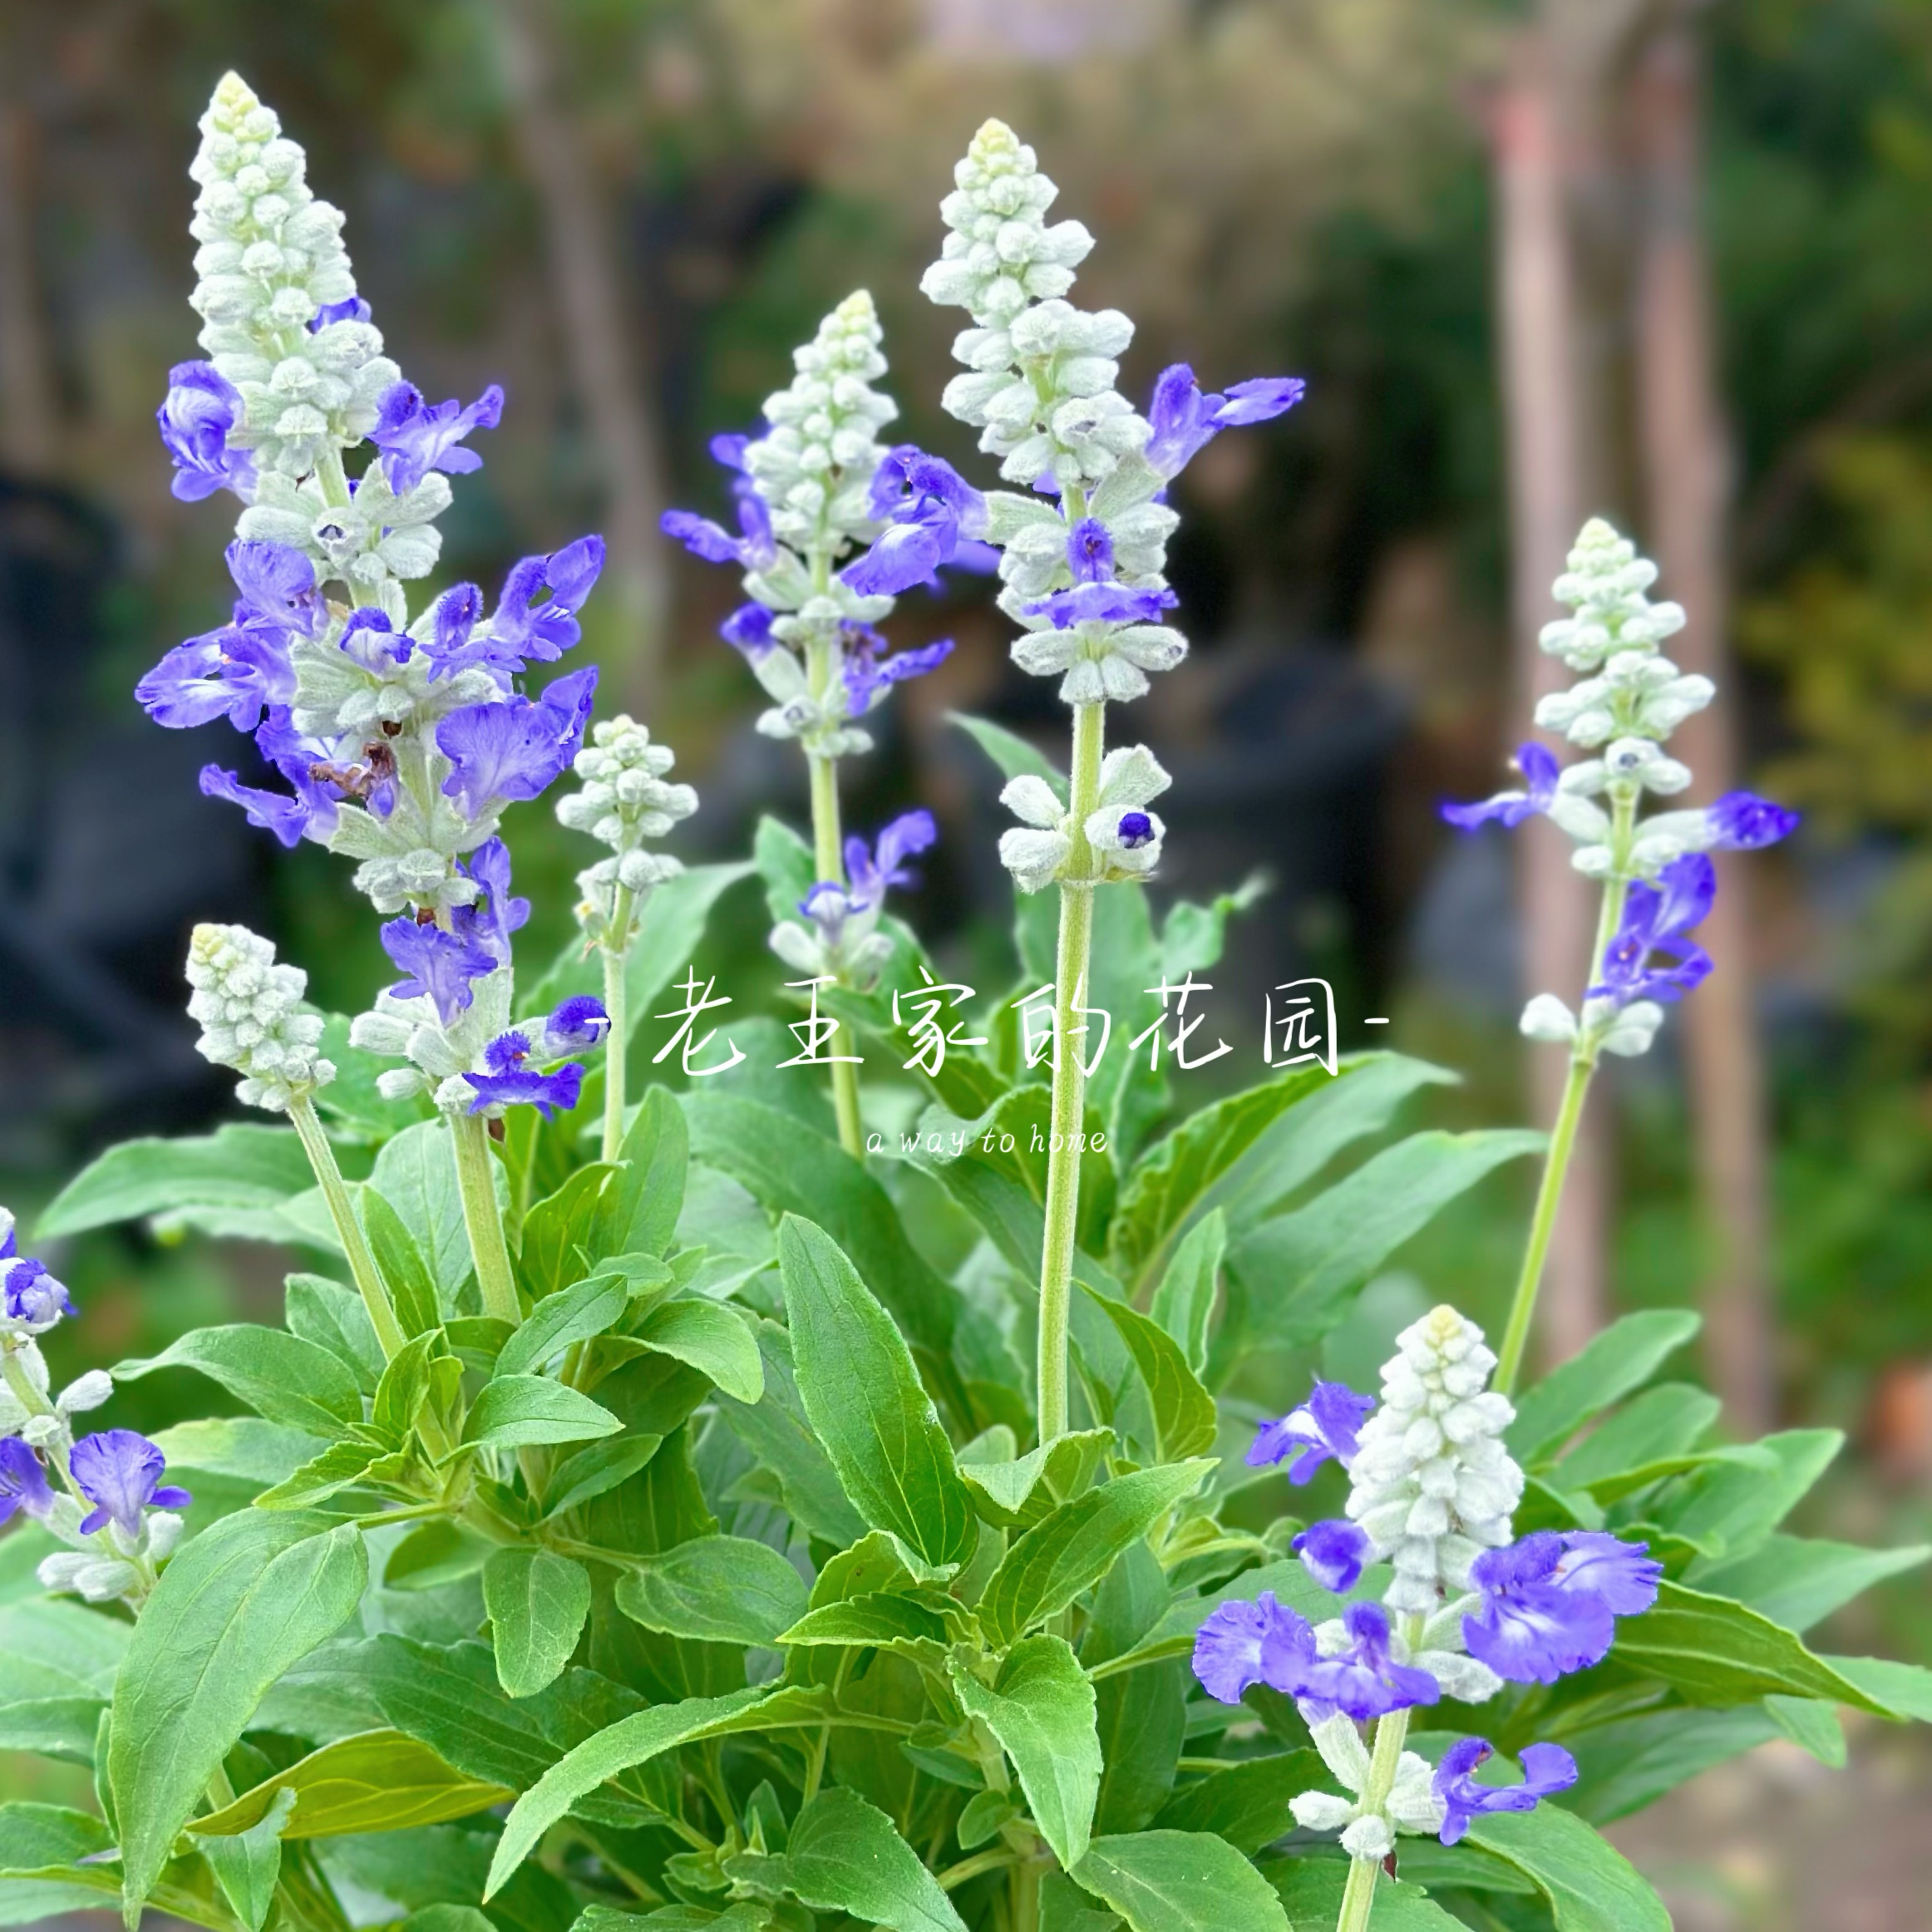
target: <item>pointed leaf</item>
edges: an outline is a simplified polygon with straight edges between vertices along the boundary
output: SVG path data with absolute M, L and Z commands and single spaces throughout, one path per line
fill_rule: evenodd
M 624 1427 L 617 1417 L 579 1392 L 545 1378 L 531 1375 L 515 1375 L 492 1379 L 480 1392 L 465 1422 L 464 1442 L 468 1444 L 514 1447 L 589 1441 L 618 1433 Z
M 1472 1821 L 1468 1841 L 1498 1856 L 1532 1880 L 1550 1905 L 1556 1932 L 1672 1932 L 1672 1917 L 1646 1880 L 1583 1818 L 1547 1801 L 1526 1813 L 1491 1813 Z
M 1198 1379 L 1179 1343 L 1155 1321 L 1125 1304 L 1099 1294 L 1081 1284 L 1084 1292 L 1111 1322 L 1131 1354 L 1149 1393 L 1157 1429 L 1157 1459 L 1162 1462 L 1177 1461 L 1212 1450 L 1218 1435 L 1218 1417 L 1215 1399 Z
M 483 1589 L 500 1683 L 511 1698 L 528 1698 L 553 1683 L 568 1664 L 590 1610 L 592 1592 L 589 1576 L 581 1563 L 548 1550 L 522 1546 L 497 1550 L 483 1565 Z
M 617 1583 L 616 1602 L 627 1616 L 648 1629 L 676 1636 L 742 1644 L 769 1645 L 804 1614 L 808 1598 L 805 1583 L 791 1563 L 767 1545 L 735 1536 L 709 1535 L 680 1543 L 658 1555 L 635 1559 Z
M 500 1376 L 534 1373 L 574 1343 L 604 1333 L 623 1316 L 630 1302 L 623 1281 L 614 1275 L 600 1275 L 550 1294 L 537 1303 L 522 1325 L 511 1334 L 495 1358 L 494 1373 Z
M 634 1338 L 646 1348 L 683 1361 L 709 1378 L 724 1393 L 742 1402 L 756 1403 L 763 1393 L 764 1380 L 758 1346 L 744 1318 L 725 1304 L 692 1296 L 668 1301 L 652 1309 L 634 1331 Z
M 1156 1289 L 1149 1309 L 1155 1320 L 1175 1339 L 1197 1376 L 1205 1368 L 1208 1357 L 1208 1333 L 1228 1240 L 1225 1213 L 1217 1207 L 1196 1222 L 1175 1249 Z
M 1084 1889 L 1105 1900 L 1136 1932 L 1292 1932 L 1279 1897 L 1248 1860 L 1223 1840 L 1206 1834 L 1166 1830 L 1097 1838 L 1072 1875 Z
M 1526 1463 L 1550 1453 L 1589 1419 L 1648 1382 L 1669 1356 L 1698 1334 L 1702 1318 L 1691 1310 L 1644 1310 L 1624 1317 L 1596 1336 L 1577 1355 L 1555 1369 L 1516 1399 L 1517 1415 L 1506 1437 L 1513 1456 Z
M 439 1325 L 440 1313 L 435 1281 L 410 1232 L 394 1208 L 372 1185 L 361 1189 L 357 1207 L 399 1323 L 406 1336 L 417 1336 Z
M 189 1368 L 207 1376 L 264 1418 L 323 1437 L 335 1437 L 362 1418 L 361 1395 L 352 1373 L 328 1351 L 283 1331 L 246 1323 L 190 1330 L 156 1356 L 121 1362 L 112 1370 L 116 1381 L 131 1381 L 170 1367 Z
M 39 1217 L 35 1236 L 41 1242 L 140 1217 L 175 1214 L 190 1205 L 270 1210 L 312 1187 L 313 1175 L 294 1131 L 285 1126 L 231 1123 L 208 1136 L 179 1139 L 148 1138 L 124 1142 L 108 1149 L 67 1185 Z

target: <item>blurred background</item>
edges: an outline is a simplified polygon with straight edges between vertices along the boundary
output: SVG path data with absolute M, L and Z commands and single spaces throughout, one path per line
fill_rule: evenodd
M 130 690 L 165 648 L 223 615 L 227 512 L 174 501 L 152 419 L 170 364 L 195 355 L 187 166 L 212 83 L 238 67 L 306 146 L 392 353 L 433 400 L 502 381 L 510 404 L 448 517 L 439 581 L 496 581 L 516 556 L 602 529 L 611 560 L 589 631 L 610 707 L 641 709 L 703 796 L 687 855 L 736 855 L 761 811 L 804 819 L 801 761 L 751 731 L 759 694 L 716 630 L 735 585 L 657 535 L 665 506 L 722 507 L 707 437 L 749 424 L 822 313 L 858 285 L 879 300 L 904 433 L 986 480 L 967 435 L 936 408 L 956 319 L 918 296 L 954 160 L 988 113 L 1014 123 L 1098 239 L 1077 294 L 1137 318 L 1125 389 L 1185 358 L 1211 389 L 1256 373 L 1305 376 L 1309 399 L 1283 421 L 1215 442 L 1185 476 L 1172 572 L 1195 656 L 1132 720 L 1176 776 L 1162 891 L 1203 898 L 1264 870 L 1210 1007 L 1236 1052 L 1198 1081 L 1257 1079 L 1263 991 L 1308 973 L 1334 982 L 1346 1042 L 1388 1044 L 1463 1068 L 1444 1121 L 1547 1121 L 1554 1055 L 1533 1065 L 1513 1026 L 1527 991 L 1576 987 L 1591 911 L 1550 827 L 1455 839 L 1435 804 L 1495 790 L 1548 668 L 1534 647 L 1565 549 L 1585 514 L 1606 513 L 1640 540 L 1693 619 L 1676 655 L 1720 679 L 1723 703 L 1680 737 L 1703 799 L 1746 781 L 1806 811 L 1799 836 L 1772 853 L 1722 860 L 1713 977 L 1644 1060 L 1606 1079 L 1556 1257 L 1543 1346 L 1565 1353 L 1614 1311 L 1689 1300 L 1707 1312 L 1706 1371 L 1740 1432 L 1799 1422 L 1842 1427 L 1852 1446 L 1809 1510 L 1836 1535 L 1904 1540 L 1932 1522 L 1932 5 L 1913 0 L 7 0 L 0 11 L 0 1193 L 27 1220 L 81 1158 L 133 1131 L 190 1132 L 233 1110 L 181 1015 L 185 932 L 196 918 L 241 918 L 276 935 L 325 1006 L 354 1013 L 387 974 L 343 865 L 312 846 L 290 855 L 195 791 L 195 770 L 242 741 L 150 726 Z M 1846 1780 L 1775 1751 L 1706 1775 L 1667 1826 L 1636 1821 L 1619 1838 L 1669 1891 L 1682 1927 L 1900 1932 L 1925 1925 L 1926 1761 L 1906 1738 L 1861 1731 Z M 1008 893 L 991 850 L 995 776 L 946 713 L 971 709 L 1047 741 L 1064 727 L 1048 688 L 1010 670 L 1004 624 L 972 581 L 895 619 L 902 642 L 952 634 L 955 656 L 884 712 L 879 751 L 847 771 L 853 824 L 929 803 L 944 835 L 909 913 L 945 961 L 983 990 L 1006 983 Z M 110 1362 L 235 1309 L 273 1306 L 283 1257 L 124 1235 L 79 1243 L 60 1262 L 90 1318 L 59 1339 Z M 1508 1171 L 1434 1227 L 1371 1297 L 1389 1315 L 1445 1293 L 1492 1320 L 1507 1294 L 1532 1177 Z M 539 959 L 568 936 L 569 875 L 588 855 L 537 806 L 510 826 Z M 1870 1598 L 1826 1647 L 1932 1654 L 1932 1596 L 1910 1579 Z M 771 997 L 756 891 L 727 899 L 706 967 L 749 1010 Z M 117 1419 L 160 1422 L 167 1391 L 141 1382 Z

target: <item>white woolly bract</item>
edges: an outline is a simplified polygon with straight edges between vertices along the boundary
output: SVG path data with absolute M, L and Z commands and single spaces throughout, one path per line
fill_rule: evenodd
M 316 1053 L 323 1022 L 303 1005 L 307 975 L 299 968 L 276 961 L 273 944 L 243 926 L 202 924 L 194 929 L 185 973 L 192 991 L 187 1011 L 203 1028 L 197 1047 L 205 1058 L 243 1074 L 237 1094 L 244 1102 L 273 1111 L 287 1111 L 292 1100 L 328 1083 L 336 1074 L 333 1063 Z

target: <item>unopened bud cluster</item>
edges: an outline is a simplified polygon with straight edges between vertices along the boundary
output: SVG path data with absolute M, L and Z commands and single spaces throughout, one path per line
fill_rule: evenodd
M 583 787 L 559 799 L 556 816 L 564 826 L 588 834 L 610 848 L 613 854 L 577 875 L 583 897 L 577 915 L 589 939 L 612 950 L 623 951 L 634 936 L 638 906 L 652 888 L 683 870 L 681 860 L 644 849 L 644 840 L 661 839 L 697 808 L 697 796 L 691 786 L 665 781 L 675 757 L 669 747 L 652 743 L 648 729 L 625 714 L 593 727 L 590 742 L 577 753 L 573 768 Z M 628 895 L 628 905 L 619 908 L 619 893 Z
M 323 1027 L 321 1018 L 303 1006 L 307 976 L 299 968 L 277 962 L 272 943 L 241 926 L 202 924 L 194 930 L 186 970 L 192 993 L 187 1010 L 203 1028 L 197 1049 L 205 1058 L 242 1074 L 237 1096 L 247 1104 L 279 1112 L 333 1079 L 337 1069 L 315 1051 Z

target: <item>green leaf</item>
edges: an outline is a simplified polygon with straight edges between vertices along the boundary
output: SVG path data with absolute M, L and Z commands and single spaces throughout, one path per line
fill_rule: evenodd
M 118 1900 L 121 1885 L 114 1867 L 99 1861 L 112 1847 L 111 1835 L 100 1820 L 86 1813 L 48 1804 L 12 1802 L 0 1805 L 0 1924 L 22 1924 L 67 1912 L 110 1906 Z
M 106 1698 L 81 1696 L 22 1699 L 8 1694 L 0 1704 L 0 1751 L 22 1752 L 89 1766 L 94 1762 L 96 1737 Z
M 788 1645 L 903 1649 L 920 1656 L 930 1654 L 930 1647 L 944 1645 L 952 1634 L 945 1609 L 927 1594 L 878 1590 L 819 1605 L 779 1634 L 778 1642 Z
M 1471 1821 L 1468 1841 L 1505 1860 L 1533 1881 L 1548 1902 L 1557 1932 L 1673 1932 L 1670 1915 L 1646 1880 L 1583 1818 L 1546 1801 L 1527 1813 L 1489 1813 Z
M 1555 1467 L 1552 1479 L 1563 1489 L 1589 1488 L 1695 1452 L 1718 1418 L 1722 1406 L 1718 1398 L 1690 1383 L 1665 1383 L 1646 1390 L 1621 1407 L 1564 1456 Z
M 464 1442 L 468 1445 L 515 1447 L 589 1441 L 618 1433 L 624 1426 L 616 1416 L 579 1392 L 545 1378 L 530 1374 L 495 1378 L 480 1392 L 465 1422 Z
M 1208 1333 L 1228 1240 L 1225 1212 L 1218 1207 L 1197 1220 L 1175 1249 L 1154 1294 L 1150 1310 L 1154 1319 L 1175 1339 L 1197 1377 L 1208 1360 Z
M 1160 1324 L 1127 1305 L 1080 1285 L 1113 1324 L 1131 1354 L 1148 1391 L 1157 1429 L 1157 1461 L 1174 1462 L 1212 1450 L 1219 1433 L 1218 1417 L 1214 1397 L 1199 1381 L 1179 1343 Z
M 407 1336 L 414 1337 L 436 1327 L 441 1320 L 436 1284 L 411 1232 L 391 1205 L 373 1185 L 361 1189 L 357 1208 L 400 1324 Z
M 246 1511 L 223 1519 L 181 1545 L 145 1606 L 116 1687 L 107 1768 L 123 1853 L 126 1910 L 134 1916 L 153 1887 L 204 1788 L 277 1678 L 333 1633 L 353 1613 L 367 1581 L 367 1565 L 361 1535 L 353 1527 L 298 1513 Z
M 1017 1644 L 1002 1661 L 995 1683 L 988 1686 L 956 1657 L 951 1667 L 952 1683 L 964 1710 L 985 1724 L 1013 1762 L 1034 1820 L 1063 1867 L 1072 1869 L 1087 1852 L 1102 1768 L 1094 1691 L 1068 1644 L 1057 1635 L 1040 1635 Z
M 395 1211 L 436 1284 L 441 1309 L 455 1313 L 460 1293 L 473 1271 L 471 1252 L 463 1217 L 451 1130 L 437 1119 L 407 1128 L 386 1143 L 377 1156 L 369 1183 Z
M 757 1459 L 761 1469 L 776 1484 L 786 1513 L 808 1535 L 840 1549 L 865 1535 L 867 1527 L 847 1499 L 826 1452 L 811 1428 L 796 1384 L 787 1333 L 775 1323 L 762 1323 L 757 1332 L 765 1380 L 765 1395 L 757 1405 L 741 1405 L 726 1399 L 719 1404 L 720 1412 L 730 1430 Z
M 234 1124 L 223 1126 L 209 1136 L 180 1139 L 148 1138 L 121 1143 L 100 1156 L 64 1187 L 39 1217 L 35 1238 L 43 1241 L 142 1216 L 170 1216 L 195 1207 L 272 1210 L 313 1186 L 312 1173 L 294 1131 L 288 1127 Z
M 528 1698 L 553 1683 L 568 1664 L 590 1610 L 592 1591 L 588 1571 L 574 1560 L 541 1548 L 510 1547 L 496 1550 L 483 1565 L 483 1590 L 500 1683 L 510 1698 Z
M 1832 1541 L 1773 1535 L 1746 1556 L 1709 1565 L 1694 1565 L 1688 1578 L 1698 1589 L 1713 1595 L 1734 1598 L 1787 1629 L 1801 1634 L 1877 1583 L 1924 1564 L 1932 1555 L 1932 1545 L 1915 1545 L 1890 1550 L 1862 1548 Z
M 190 1330 L 156 1356 L 121 1362 L 112 1370 L 116 1381 L 131 1381 L 169 1367 L 190 1368 L 209 1378 L 262 1417 L 320 1437 L 336 1437 L 362 1418 L 361 1395 L 352 1376 L 337 1358 L 318 1346 L 278 1329 L 243 1323 Z
M 1192 1227 L 1216 1183 L 1282 1115 L 1332 1078 L 1323 1067 L 1295 1069 L 1266 1082 L 1220 1099 L 1188 1116 L 1140 1160 L 1122 1191 L 1110 1230 L 1109 1264 L 1123 1279 L 1140 1284 L 1157 1276 L 1178 1239 Z
M 1304 1856 L 1271 1863 L 1266 1873 L 1294 1923 L 1306 1932 L 1323 1932 L 1338 1923 L 1350 1863 L 1345 1859 Z M 1372 1911 L 1374 1932 L 1462 1932 L 1463 1922 L 1437 1905 L 1419 1885 L 1380 1878 L 1375 1886 Z M 1410 1865 L 1412 1841 L 1403 1840 L 1397 1856 L 1404 1870 Z
M 386 1360 L 359 1294 L 336 1282 L 314 1274 L 295 1273 L 285 1277 L 284 1321 L 289 1332 L 332 1353 L 350 1371 L 362 1392 L 372 1395 Z
M 362 1733 L 330 1743 L 256 1786 L 210 1816 L 194 1819 L 188 1828 L 197 1837 L 230 1836 L 247 1831 L 265 1816 L 282 1792 L 293 1793 L 295 1806 L 281 1835 L 287 1840 L 406 1830 L 471 1815 L 503 1801 L 513 1794 L 500 1785 L 469 1778 L 446 1762 L 431 1748 L 393 1728 Z
M 1541 1150 L 1545 1136 L 1520 1131 L 1487 1131 L 1456 1134 L 1435 1130 L 1413 1135 L 1379 1153 L 1302 1208 L 1269 1221 L 1235 1241 L 1227 1266 L 1248 1290 L 1249 1338 L 1263 1346 L 1286 1346 L 1317 1340 L 1338 1319 L 1348 1298 L 1444 1207 L 1504 1163 Z
M 948 721 L 968 732 L 1008 780 L 1023 776 L 1037 776 L 1046 781 L 1065 805 L 1067 796 L 1067 778 L 1028 741 L 992 722 L 956 711 L 948 714 Z
M 792 1565 L 769 1545 L 740 1537 L 712 1535 L 683 1542 L 653 1556 L 634 1559 L 616 1585 L 616 1602 L 625 1614 L 644 1627 L 671 1635 L 742 1644 L 770 1645 L 806 1613 L 807 1587 Z
M 233 1836 L 205 1838 L 200 1848 L 225 1898 L 249 1932 L 260 1932 L 274 1900 L 281 1866 L 283 1832 L 297 1801 L 293 1791 L 279 1792 L 253 1826 Z
M 1694 1338 L 1701 1326 L 1701 1317 L 1688 1309 L 1646 1310 L 1624 1316 L 1596 1336 L 1576 1356 L 1557 1368 L 1516 1399 L 1517 1415 L 1505 1438 L 1513 1455 L 1525 1464 L 1550 1453 L 1591 1418 L 1648 1382 L 1671 1354 Z
M 952 1448 L 898 1329 L 833 1240 L 812 1222 L 787 1215 L 780 1229 L 779 1248 L 783 1289 L 799 1390 L 808 1417 L 847 1496 L 869 1525 L 892 1531 L 931 1565 L 963 1564 L 972 1556 L 978 1527 L 969 1496 L 958 1474 Z
M 250 1486 L 265 1486 L 283 1481 L 319 1452 L 324 1446 L 318 1437 L 249 1417 L 227 1417 L 180 1423 L 155 1432 L 151 1438 L 161 1449 L 170 1471 L 199 1472 Z
M 556 1517 L 604 1495 L 645 1466 L 656 1454 L 664 1438 L 654 1434 L 627 1434 L 623 1437 L 603 1439 L 574 1452 L 554 1469 L 544 1496 L 545 1517 Z
M 683 1112 L 673 1094 L 659 1085 L 647 1090 L 618 1152 L 623 1169 L 604 1190 L 590 1250 L 594 1259 L 638 1252 L 662 1256 L 670 1249 L 685 1200 L 688 1166 L 688 1133 Z
M 1289 1803 L 1293 1797 L 1325 1783 L 1328 1773 L 1317 1752 L 1299 1750 L 1241 1761 L 1195 1781 L 1171 1798 L 1157 1816 L 1161 1827 L 1216 1835 L 1249 1856 L 1296 1828 Z
M 1170 1829 L 1097 1838 L 1072 1875 L 1085 1890 L 1102 1898 L 1137 1932 L 1291 1932 L 1289 1920 L 1276 1894 L 1250 1862 L 1230 1844 L 1211 1835 Z
M 1004 1528 L 1029 1528 L 1044 1519 L 1059 1503 L 1085 1491 L 1114 1439 L 1111 1428 L 1070 1432 L 1022 1456 L 983 1459 L 984 1437 L 960 1451 L 958 1466 L 982 1516 Z
M 899 1932 L 965 1932 L 965 1926 L 938 1882 L 885 1813 L 847 1787 L 824 1790 L 801 1807 L 781 1855 L 739 1855 L 724 1861 L 728 1876 L 764 1890 L 788 1892 L 813 1910 L 840 1913 Z
M 1779 1733 L 1762 1704 L 1744 1704 L 1722 1709 L 1665 1709 L 1591 1727 L 1568 1740 L 1580 1766 L 1580 1782 L 1565 1798 L 1565 1805 L 1599 1826 L 1643 1809 L 1668 1792 L 1715 1765 L 1759 1746 Z
M 335 1442 L 254 1499 L 254 1507 L 264 1510 L 307 1509 L 361 1481 L 386 1452 L 372 1443 L 357 1439 Z
M 682 1744 L 740 1732 L 816 1725 L 824 1722 L 826 1702 L 821 1690 L 781 1686 L 777 1689 L 747 1688 L 715 1698 L 698 1698 L 647 1708 L 603 1729 L 559 1759 L 519 1800 L 510 1814 L 492 1861 L 485 1897 L 493 1896 L 506 1883 L 550 1826 L 598 1786 Z
M 116 1673 L 128 1648 L 129 1626 L 66 1600 L 35 1598 L 0 1607 L 0 1654 L 6 1660 L 4 1679 L 0 1683 L 0 1702 L 8 1705 L 28 1700 L 80 1698 L 98 1701 L 111 1694 Z
M 604 1216 L 604 1192 L 618 1172 L 614 1164 L 594 1162 L 572 1172 L 555 1192 L 532 1205 L 524 1219 L 517 1267 L 520 1283 L 534 1301 L 543 1299 L 579 1282 L 592 1271 L 589 1249 Z
M 1752 1702 L 1769 1694 L 1828 1700 L 1884 1714 L 1884 1707 L 1806 1649 L 1798 1636 L 1729 1598 L 1706 1594 L 1667 1580 L 1660 1585 L 1657 1603 L 1639 1616 L 1619 1619 L 1611 1658 L 1629 1670 L 1660 1678 L 1691 1703 L 1720 1706 Z
M 576 1342 L 604 1333 L 623 1318 L 630 1303 L 623 1280 L 613 1275 L 599 1275 L 546 1296 L 537 1303 L 520 1328 L 515 1331 L 496 1356 L 494 1373 L 500 1376 L 536 1372 Z
M 633 1332 L 635 1340 L 645 1348 L 683 1362 L 708 1377 L 725 1394 L 743 1403 L 756 1403 L 763 1394 L 764 1376 L 757 1343 L 744 1318 L 726 1304 L 687 1296 L 666 1302 L 652 1309 Z
M 1836 1707 L 1826 1702 L 1773 1696 L 1763 1699 L 1763 1709 L 1780 1732 L 1829 1768 L 1843 1769 L 1847 1761 L 1846 1742 Z
M 998 1648 L 1012 1643 L 1034 1624 L 1056 1614 L 1102 1576 L 1127 1547 L 1141 1540 L 1170 1508 L 1197 1489 L 1215 1466 L 1210 1458 L 1141 1470 L 1114 1479 L 1057 1508 L 1013 1544 L 985 1587 L 978 1610 L 992 1643 Z
M 1782 1431 L 1749 1446 L 1749 1459 L 1732 1456 L 1703 1470 L 1658 1503 L 1654 1513 L 1659 1526 L 1689 1541 L 1710 1546 L 1716 1554 L 1707 1561 L 1746 1553 L 1771 1533 L 1816 1482 L 1844 1445 L 1841 1432 L 1824 1429 Z M 1773 1459 L 1768 1475 L 1763 1459 Z

